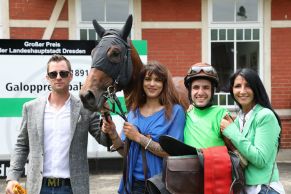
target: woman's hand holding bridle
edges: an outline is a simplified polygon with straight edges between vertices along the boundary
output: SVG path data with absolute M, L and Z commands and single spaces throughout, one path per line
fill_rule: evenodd
M 140 134 L 138 130 L 137 130 L 135 126 L 128 122 L 124 122 L 123 130 L 126 137 L 130 139 L 131 140 L 136 141 L 134 142 L 140 143 L 141 135 L 143 134 Z

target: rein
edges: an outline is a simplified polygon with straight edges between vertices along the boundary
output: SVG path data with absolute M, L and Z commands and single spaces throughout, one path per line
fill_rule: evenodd
M 117 114 L 124 119 L 125 123 L 126 122 L 128 121 L 122 108 L 120 101 L 117 96 L 116 93 L 117 89 L 116 91 L 117 82 L 115 80 L 114 84 L 109 86 L 106 91 L 104 95 L 103 95 L 106 99 L 110 101 L 112 105 L 112 109 L 105 107 L 106 111 L 107 110 L 113 113 Z M 128 168 L 128 154 L 131 142 L 131 140 L 127 138 L 125 139 L 124 148 L 123 167 L 123 181 L 125 193 L 131 193 L 127 190 L 127 186 Z M 120 112 L 117 112 L 115 109 L 115 104 L 116 104 Z M 108 135 L 107 138 L 109 138 Z
M 103 96 L 112 103 L 112 109 L 105 107 L 105 109 L 113 113 L 117 114 L 121 117 L 127 122 L 128 121 L 125 115 L 126 114 L 125 111 L 123 111 L 120 101 L 117 96 L 116 93 L 116 87 L 117 83 L 115 80 L 114 84 L 109 86 Z M 120 112 L 117 112 L 115 109 L 115 104 L 116 104 Z

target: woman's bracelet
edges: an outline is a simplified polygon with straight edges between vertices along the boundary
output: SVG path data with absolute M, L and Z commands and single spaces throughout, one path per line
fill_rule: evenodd
M 148 147 L 152 141 L 152 139 L 150 138 L 146 146 L 145 145 L 145 149 L 146 151 Z

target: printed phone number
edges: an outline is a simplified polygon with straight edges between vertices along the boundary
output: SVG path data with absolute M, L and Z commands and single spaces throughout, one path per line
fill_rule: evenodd
M 78 77 L 88 76 L 89 70 L 77 69 L 73 70 L 72 71 L 73 76 Z

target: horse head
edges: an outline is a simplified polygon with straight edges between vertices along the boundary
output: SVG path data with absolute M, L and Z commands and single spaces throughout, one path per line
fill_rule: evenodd
M 133 62 L 138 60 L 139 66 L 142 66 L 142 63 L 136 51 L 132 45 L 128 37 L 130 33 L 132 25 L 132 15 L 129 15 L 122 29 L 118 30 L 114 29 L 106 30 L 101 26 L 100 26 L 96 20 L 93 20 L 93 24 L 96 32 L 99 36 L 101 38 L 98 44 L 92 51 L 91 55 L 92 57 L 92 64 L 91 69 L 81 89 L 80 93 L 80 97 L 84 107 L 92 111 L 99 111 L 102 109 L 103 105 L 106 100 L 106 96 L 110 93 L 122 90 L 125 88 L 127 89 L 131 88 L 129 85 L 132 80 L 133 74 L 137 70 L 133 69 Z M 136 58 L 133 60 L 132 58 Z

